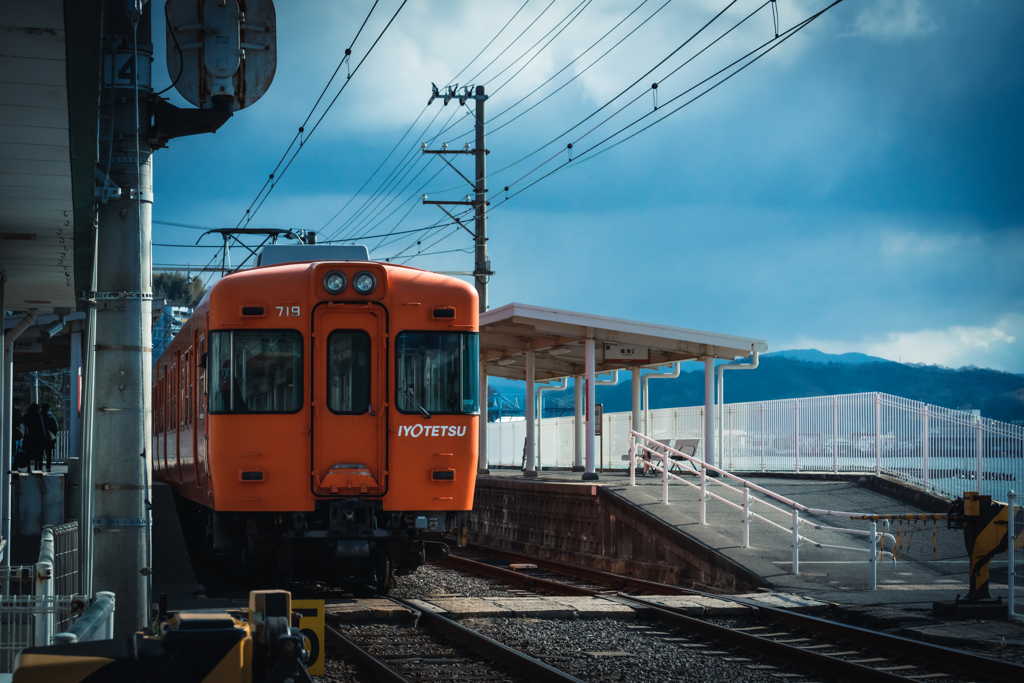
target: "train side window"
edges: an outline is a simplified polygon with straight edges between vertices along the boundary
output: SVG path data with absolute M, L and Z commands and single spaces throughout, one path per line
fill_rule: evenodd
M 210 382 L 209 413 L 294 413 L 302 408 L 303 364 L 302 355 L 303 337 L 297 330 L 233 330 L 210 332 L 209 369 L 214 375 Z
M 371 375 L 370 354 L 370 337 L 366 332 L 359 330 L 336 330 L 329 335 L 327 346 L 327 375 L 326 382 L 328 407 L 333 413 L 350 414 L 360 414 L 368 412 L 371 397 L 370 390 Z

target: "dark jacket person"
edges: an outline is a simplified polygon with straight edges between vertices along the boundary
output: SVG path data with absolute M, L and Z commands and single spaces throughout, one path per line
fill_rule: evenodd
M 28 411 L 24 417 L 23 423 L 25 431 L 25 436 L 23 442 L 23 449 L 31 460 L 29 472 L 34 464 L 38 463 L 41 468 L 48 438 L 44 420 L 38 404 L 33 403 L 29 407 Z

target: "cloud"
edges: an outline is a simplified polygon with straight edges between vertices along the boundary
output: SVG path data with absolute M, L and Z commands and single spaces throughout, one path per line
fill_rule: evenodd
M 920 37 L 936 30 L 937 26 L 921 0 L 903 0 L 898 2 L 893 0 L 877 0 L 874 4 L 864 9 L 855 20 L 853 36 L 865 37 L 884 42 L 898 42 Z
M 898 232 L 886 231 L 881 234 L 881 254 L 889 257 L 906 255 L 913 256 L 917 255 L 932 257 L 950 253 L 963 248 L 976 245 L 981 240 L 976 236 L 967 236 L 956 233 L 944 233 L 928 234 L 917 231 L 904 231 Z
M 970 364 L 1014 372 L 1024 371 L 1020 356 L 1024 346 L 1024 314 L 1006 314 L 993 324 L 986 326 L 951 326 L 944 329 L 929 329 L 907 332 L 891 332 L 879 338 L 867 338 L 860 340 L 818 340 L 799 338 L 790 343 L 781 344 L 778 348 L 816 348 L 827 353 L 842 353 L 855 351 L 896 361 L 958 367 Z

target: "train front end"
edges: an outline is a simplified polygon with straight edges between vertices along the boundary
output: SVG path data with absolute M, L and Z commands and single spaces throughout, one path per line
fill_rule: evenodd
M 472 504 L 477 466 L 480 393 L 477 294 L 470 285 L 456 279 L 410 268 L 365 261 L 319 261 L 265 266 L 224 278 L 211 292 L 209 310 L 209 469 L 210 541 L 219 553 L 233 556 L 243 572 L 277 572 L 276 584 L 288 580 L 370 583 L 386 593 L 395 576 L 416 571 L 431 550 L 443 551 L 441 537 Z

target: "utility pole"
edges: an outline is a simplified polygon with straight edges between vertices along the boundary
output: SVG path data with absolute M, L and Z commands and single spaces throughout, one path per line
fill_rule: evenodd
M 473 236 L 475 248 L 475 266 L 472 272 L 479 298 L 479 312 L 484 313 L 488 308 L 487 286 L 492 273 L 487 253 L 487 237 L 486 233 L 487 211 L 486 164 L 485 125 L 485 102 L 487 98 L 484 86 L 465 86 L 460 94 L 457 84 L 448 87 L 443 95 L 436 86 L 432 84 L 432 95 L 427 105 L 442 97 L 446 106 L 452 99 L 458 99 L 461 106 L 471 99 L 475 101 L 475 149 L 470 149 L 468 143 L 463 150 L 449 150 L 446 142 L 440 150 L 429 150 L 423 144 L 423 154 L 437 154 L 473 188 L 474 196 L 463 201 L 430 201 L 424 196 L 423 203 L 437 205 L 454 221 Z M 471 154 L 475 156 L 475 181 L 470 181 L 443 156 L 448 154 Z M 442 205 L 464 205 L 473 207 L 475 216 L 475 230 L 471 231 Z
M 151 266 L 152 150 L 147 140 L 151 109 L 151 12 L 142 13 L 142 3 L 105 0 L 105 46 L 100 111 L 100 168 L 105 177 L 97 206 L 99 224 L 96 289 L 90 296 L 96 303 L 95 378 L 96 403 L 93 407 L 93 486 L 81 489 L 83 497 L 94 493 L 92 526 L 93 590 L 113 592 L 117 595 L 114 632 L 116 638 L 128 637 L 151 619 L 147 584 L 151 569 L 148 527 L 151 359 L 152 289 Z

